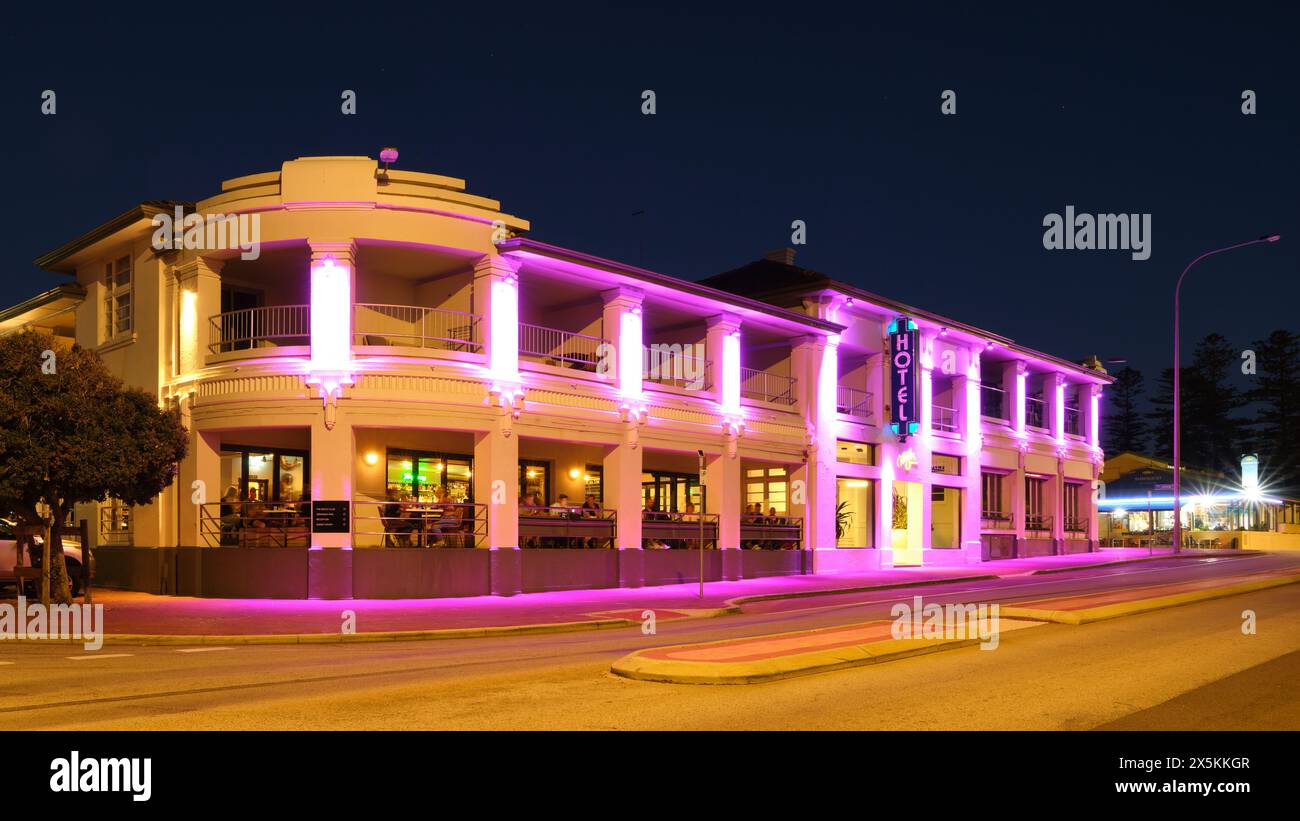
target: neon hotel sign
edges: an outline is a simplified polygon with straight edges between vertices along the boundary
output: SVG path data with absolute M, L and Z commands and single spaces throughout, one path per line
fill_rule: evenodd
M 909 318 L 900 316 L 889 323 L 888 329 L 890 344 L 891 430 L 904 439 L 919 430 L 919 395 L 917 381 L 917 360 L 916 356 L 918 335 L 916 323 Z

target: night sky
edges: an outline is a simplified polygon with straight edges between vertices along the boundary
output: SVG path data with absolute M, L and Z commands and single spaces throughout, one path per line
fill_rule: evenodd
M 505 210 L 531 220 L 535 238 L 694 280 L 738 266 L 790 241 L 790 221 L 805 220 L 809 233 L 796 261 L 851 283 L 992 330 L 1062 357 L 1123 357 L 1153 380 L 1169 361 L 1173 282 L 1184 265 L 1204 250 L 1274 232 L 1284 239 L 1201 263 L 1184 288 L 1185 353 L 1205 332 L 1220 331 L 1241 347 L 1279 327 L 1299 330 L 1297 191 L 1300 102 L 1295 12 L 1231 3 L 1214 15 L 1178 4 L 1039 4 L 1001 13 L 978 4 L 899 11 L 881 4 L 742 6 L 710 13 L 645 9 L 567 11 L 554 4 L 476 3 L 406 9 L 390 4 L 306 7 L 292 13 L 242 5 L 143 7 L 105 20 L 16 11 L 3 32 L 6 243 L 0 302 L 10 304 L 64 280 L 36 270 L 32 259 L 143 200 L 210 197 L 225 178 L 277 169 L 283 160 L 306 155 L 371 155 L 387 144 L 400 148 L 399 168 L 463 177 L 472 193 L 499 198 Z M 1150 213 L 1153 230 L 1151 259 L 1135 262 L 1126 251 L 1046 251 L 1042 218 L 1069 205 L 1081 212 Z M 344 88 L 358 92 L 358 115 L 339 113 Z M 957 116 L 940 115 L 940 93 L 957 91 Z M 40 114 L 42 90 L 57 91 L 57 115 Z M 1258 114 L 1242 115 L 1242 90 L 1256 91 Z M 657 114 L 640 113 L 645 88 L 657 93 Z

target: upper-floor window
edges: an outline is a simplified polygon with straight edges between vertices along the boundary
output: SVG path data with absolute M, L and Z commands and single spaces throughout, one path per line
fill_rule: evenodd
M 103 277 L 104 291 L 104 341 L 111 340 L 121 334 L 128 333 L 133 329 L 132 269 L 130 256 L 124 256 L 116 260 L 106 263 Z

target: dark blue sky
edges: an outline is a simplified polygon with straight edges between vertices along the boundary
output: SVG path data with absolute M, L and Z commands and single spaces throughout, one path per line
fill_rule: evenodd
M 9 304 L 61 281 L 34 269 L 33 258 L 146 198 L 195 199 L 214 194 L 223 178 L 276 169 L 283 160 L 309 154 L 375 154 L 385 144 L 401 149 L 400 167 L 464 177 L 472 192 L 502 199 L 505 209 L 531 220 L 536 238 L 691 279 L 730 269 L 788 242 L 794 218 L 809 226 L 798 261 L 868 289 L 982 326 L 1063 357 L 1122 356 L 1153 377 L 1168 362 L 1173 279 L 1202 250 L 1276 231 L 1285 239 L 1199 265 L 1184 292 L 1185 352 L 1203 334 L 1217 329 L 1242 347 L 1278 326 L 1298 330 L 1300 238 L 1297 197 L 1300 107 L 1293 11 L 1234 3 L 1213 14 L 1174 4 L 1038 4 L 1014 10 L 927 3 L 919 9 L 788 4 L 766 13 L 752 3 L 714 12 L 597 7 L 583 11 L 486 3 L 440 8 L 308 6 L 296 11 L 217 5 L 118 12 L 103 20 L 18 13 L 3 32 L 7 236 L 0 302 Z M 1154 253 L 1141 263 L 1122 251 L 1045 251 L 1042 218 L 1068 205 L 1087 212 L 1151 213 Z M 1240 94 L 1247 87 L 1258 93 L 1258 115 L 1242 116 Z M 339 113 L 341 90 L 358 91 L 358 115 Z M 938 114 L 943 89 L 958 92 L 956 117 Z M 58 114 L 40 115 L 40 93 L 57 91 Z M 640 114 L 642 89 L 657 92 L 657 115 Z

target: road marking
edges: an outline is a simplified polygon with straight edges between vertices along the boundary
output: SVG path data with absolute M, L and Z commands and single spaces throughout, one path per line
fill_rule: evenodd
M 0 665 L 10 665 L 14 664 L 14 662 L 8 661 L 0 661 Z
M 175 652 L 184 653 L 196 653 L 217 651 L 230 650 L 234 648 L 229 647 L 220 646 L 216 647 L 204 647 L 179 649 Z
M 133 654 L 88 654 L 88 655 L 65 657 L 69 660 L 73 660 L 77 661 L 97 659 L 105 659 L 127 657 L 133 656 Z

